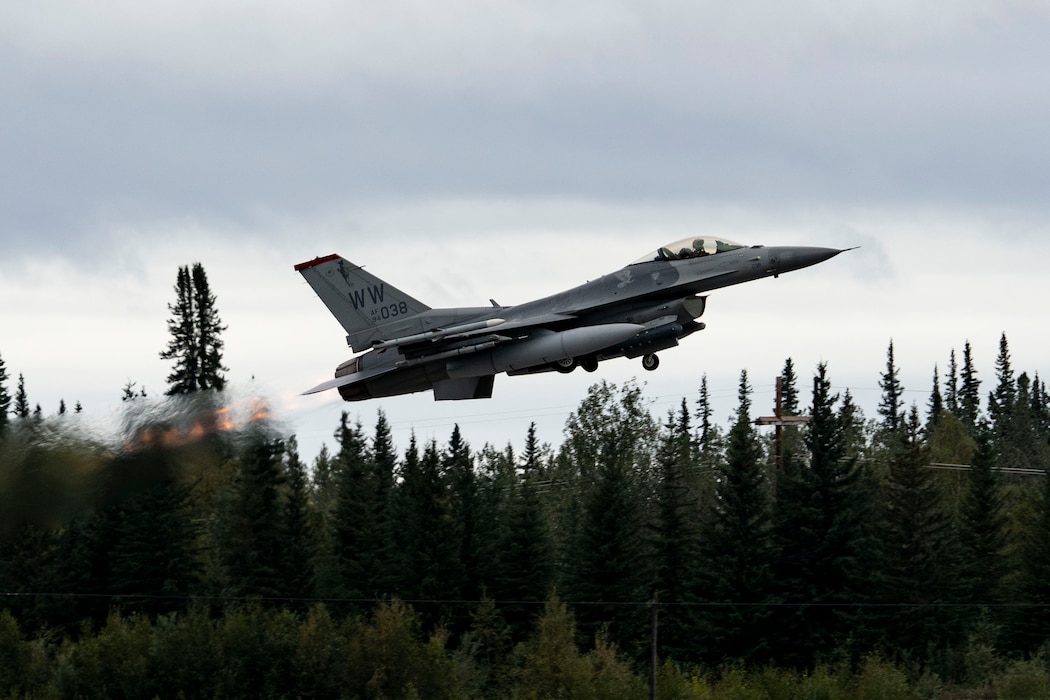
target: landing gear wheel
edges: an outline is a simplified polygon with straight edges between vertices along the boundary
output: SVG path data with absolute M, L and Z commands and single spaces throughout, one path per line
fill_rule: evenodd
M 554 362 L 552 366 L 559 372 L 567 374 L 572 372 L 576 368 L 577 364 L 575 358 L 567 358 Z
M 650 371 L 656 370 L 661 362 L 656 354 L 645 354 L 642 359 L 642 365 L 645 370 Z
M 598 366 L 598 360 L 594 357 L 587 357 L 580 360 L 580 365 L 583 369 L 589 373 L 597 370 Z

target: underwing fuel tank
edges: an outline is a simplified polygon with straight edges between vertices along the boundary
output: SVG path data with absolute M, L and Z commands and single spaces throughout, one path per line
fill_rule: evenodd
M 613 323 L 569 329 L 564 331 L 544 333 L 529 339 L 498 347 L 492 350 L 450 360 L 446 366 L 449 377 L 453 379 L 488 375 L 513 370 L 519 370 L 586 355 L 623 342 L 644 330 L 643 326 L 630 323 Z

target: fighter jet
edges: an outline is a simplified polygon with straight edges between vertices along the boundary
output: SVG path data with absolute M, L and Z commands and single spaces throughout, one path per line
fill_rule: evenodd
M 571 289 L 519 305 L 434 309 L 336 254 L 321 257 L 294 266 L 344 328 L 348 345 L 357 355 L 337 366 L 334 378 L 307 390 L 306 395 L 336 388 L 346 402 L 432 390 L 436 401 L 491 398 L 496 374 L 516 375 L 550 371 L 568 373 L 579 367 L 593 373 L 602 361 L 620 357 L 640 358 L 643 369 L 654 370 L 659 366 L 657 352 L 677 346 L 680 340 L 706 327 L 697 320 L 706 311 L 706 292 L 815 265 L 845 251 L 831 248 L 786 246 L 744 246 L 718 237 L 704 236 L 684 239 L 654 250 L 621 269 Z

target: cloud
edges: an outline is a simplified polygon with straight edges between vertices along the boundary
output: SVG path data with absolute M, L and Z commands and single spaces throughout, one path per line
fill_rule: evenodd
M 50 411 L 60 397 L 94 407 L 115 399 L 129 378 L 159 393 L 167 370 L 155 355 L 164 347 L 166 309 L 178 264 L 204 263 L 229 330 L 229 363 L 243 383 L 253 375 L 289 402 L 347 356 L 339 328 L 290 270 L 293 263 L 339 251 L 435 306 L 524 302 L 610 271 L 656 245 L 692 234 L 715 233 L 746 243 L 862 246 L 800 276 L 718 292 L 711 300 L 709 329 L 667 356 L 653 387 L 697 386 L 701 371 L 725 373 L 729 398 L 743 364 L 757 377 L 774 374 L 789 354 L 805 369 L 825 358 L 847 378 L 880 367 L 889 337 L 924 387 L 935 360 L 968 338 L 988 344 L 989 372 L 999 332 L 1018 335 L 1017 347 L 1046 348 L 1039 303 L 1048 295 L 1039 262 L 1046 259 L 1050 97 L 1037 70 L 1050 61 L 1050 13 L 1038 2 L 802 3 L 589 2 L 299 3 L 111 2 L 100 6 L 48 0 L 5 8 L 0 35 L 0 287 L 4 360 Z M 496 396 L 525 396 L 533 383 L 567 398 L 591 377 L 499 379 Z M 435 411 L 428 396 L 393 401 L 402 422 Z M 633 362 L 611 367 L 611 378 L 638 374 Z M 338 413 L 344 405 L 323 401 L 303 410 Z M 1045 359 L 1034 350 L 1026 366 L 1037 367 Z
M 6 226 L 5 246 L 92 240 L 110 224 L 192 216 L 252 226 L 261 212 L 278 212 L 291 218 L 384 200 L 550 198 L 716 202 L 751 207 L 839 204 L 885 206 L 982 202 L 1044 211 L 1048 156 L 1044 130 L 1050 99 L 1032 71 L 1050 58 L 1043 38 L 1050 17 L 1035 3 L 833 4 L 815 1 L 789 7 L 763 2 L 734 6 L 688 3 L 476 3 L 460 0 L 435 6 L 407 3 L 208 4 L 110 3 L 103 7 L 48 1 L 10 8 L 0 31 L 0 83 L 5 95 L 0 118 L 0 217 Z

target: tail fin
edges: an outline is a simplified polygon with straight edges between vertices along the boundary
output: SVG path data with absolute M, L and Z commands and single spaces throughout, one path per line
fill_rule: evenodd
M 411 317 L 428 310 L 428 306 L 339 256 L 334 254 L 296 265 L 294 269 L 300 273 L 347 332 L 347 341 L 355 352 L 367 349 L 373 341 L 388 339 L 380 326 L 406 320 Z

